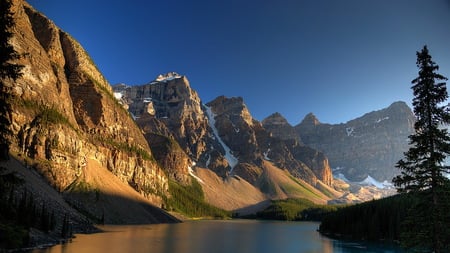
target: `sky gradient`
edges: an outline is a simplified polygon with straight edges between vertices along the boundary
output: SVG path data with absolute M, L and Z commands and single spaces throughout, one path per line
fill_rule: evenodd
M 417 75 L 416 52 L 427 44 L 434 61 L 439 65 L 441 74 L 450 78 L 450 0 L 344 0 L 340 1 L 308 0 L 260 0 L 174 1 L 133 0 L 127 1 L 80 0 L 74 1 L 48 0 L 28 0 L 30 4 L 52 20 L 81 43 L 110 83 L 145 84 L 155 79 L 159 74 L 174 71 L 187 76 L 192 87 L 198 92 L 204 104 L 219 96 L 241 96 L 255 119 L 261 120 L 275 112 L 280 112 L 293 125 L 298 124 L 308 112 L 313 112 L 323 123 L 342 123 L 374 110 L 381 109 L 400 99 L 410 104 L 412 97 L 411 82 Z

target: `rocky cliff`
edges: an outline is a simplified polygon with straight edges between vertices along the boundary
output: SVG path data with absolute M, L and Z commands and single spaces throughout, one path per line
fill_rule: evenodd
M 403 153 L 408 149 L 408 136 L 413 133 L 414 116 L 410 108 L 403 102 L 395 102 L 387 108 L 381 110 L 368 113 L 356 119 L 350 121 L 344 124 L 338 124 L 334 125 L 322 123 L 312 114 L 307 115 L 295 128 L 305 144 L 325 153 L 329 159 L 329 163 L 334 170 L 336 174 L 341 173 L 350 180 L 355 181 L 361 181 L 370 176 L 380 181 L 390 181 L 398 172 L 394 165 L 403 157 Z
M 160 195 L 168 193 L 167 176 L 155 161 L 145 138 L 129 114 L 115 99 L 110 86 L 81 45 L 47 18 L 23 1 L 15 0 L 13 6 L 15 25 L 12 29 L 13 37 L 10 42 L 22 57 L 17 63 L 23 65 L 22 76 L 15 82 L 5 81 L 11 88 L 13 100 L 11 116 L 13 133 L 17 137 L 12 140 L 12 152 L 20 157 L 22 161 L 36 170 L 57 190 L 71 196 L 71 192 L 78 191 L 81 185 L 90 185 L 85 189 L 107 195 L 121 194 L 112 188 L 99 188 L 86 174 L 88 169 L 105 169 L 102 175 L 113 174 L 124 185 L 130 185 L 138 192 L 146 197 L 148 203 L 160 205 L 161 201 Z M 132 222 L 133 214 L 111 208 L 105 203 L 104 212 L 121 212 L 126 218 L 122 220 Z M 98 218 L 101 212 L 93 204 L 87 212 Z M 157 222 L 156 218 L 150 222 Z

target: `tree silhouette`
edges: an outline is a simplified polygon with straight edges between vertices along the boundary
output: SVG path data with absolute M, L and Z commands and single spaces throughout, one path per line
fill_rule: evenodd
M 8 155 L 10 143 L 11 129 L 10 130 L 11 120 L 11 108 L 12 96 L 10 90 L 12 89 L 6 84 L 6 80 L 11 79 L 14 81 L 21 76 L 21 70 L 23 66 L 10 62 L 19 59 L 20 57 L 9 42 L 13 34 L 10 30 L 14 23 L 13 14 L 11 11 L 11 0 L 1 0 L 0 3 L 0 160 L 4 160 L 8 159 Z
M 447 78 L 437 73 L 439 67 L 432 59 L 426 46 L 417 54 L 417 67 L 419 68 L 418 77 L 412 81 L 412 88 L 414 96 L 413 101 L 414 112 L 416 117 L 415 127 L 415 133 L 409 136 L 411 148 L 404 154 L 404 158 L 399 161 L 396 166 L 402 172 L 393 181 L 399 192 L 411 193 L 417 196 L 419 201 L 409 213 L 404 224 L 406 229 L 402 236 L 405 246 L 422 250 L 432 250 L 436 252 L 442 252 L 448 245 L 450 236 L 448 227 L 450 227 L 448 216 L 448 188 L 449 180 L 445 175 L 450 172 L 450 167 L 444 164 L 444 160 L 450 153 L 450 137 L 448 131 L 444 127 L 450 123 L 450 116 L 447 105 L 441 105 L 447 100 L 448 96 L 445 82 Z

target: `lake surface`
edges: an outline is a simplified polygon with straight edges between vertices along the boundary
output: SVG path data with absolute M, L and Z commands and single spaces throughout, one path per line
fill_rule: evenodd
M 178 224 L 141 225 L 137 226 L 102 226 L 104 233 L 85 235 L 79 235 L 70 243 L 56 246 L 46 249 L 33 250 L 32 253 L 96 253 L 100 252 L 115 253 L 131 252 L 136 253 L 240 253 L 313 253 L 381 252 L 392 253 L 403 252 L 396 248 L 378 245 L 369 245 L 333 240 L 322 236 L 316 231 L 320 223 L 310 222 L 288 222 L 241 220 L 230 220 L 226 221 L 190 221 Z

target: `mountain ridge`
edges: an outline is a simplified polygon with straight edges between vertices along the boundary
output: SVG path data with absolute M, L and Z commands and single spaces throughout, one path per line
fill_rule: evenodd
M 411 110 L 405 102 L 397 101 L 386 108 L 370 112 L 363 115 L 346 123 L 334 124 L 318 123 L 318 119 L 311 119 L 311 115 L 305 116 L 304 120 L 294 127 L 305 143 L 305 144 L 321 150 L 328 155 L 333 168 L 342 170 L 349 179 L 356 181 L 361 181 L 370 175 L 379 181 L 390 180 L 399 172 L 395 169 L 396 162 L 402 158 L 404 153 L 408 148 L 408 136 L 413 133 L 414 116 Z M 317 123 L 312 124 L 312 120 Z
M 331 170 L 333 164 L 329 162 L 326 153 L 311 147 L 302 141 L 302 135 L 298 134 L 298 126 L 291 126 L 280 113 L 275 113 L 260 122 L 252 118 L 241 97 L 230 97 L 220 96 L 204 105 L 196 93 L 197 104 L 201 104 L 202 118 L 207 121 L 205 130 L 201 132 L 210 137 L 206 145 L 205 153 L 201 154 L 199 160 L 191 159 L 197 169 L 208 168 L 213 164 L 212 170 L 220 177 L 225 178 L 235 175 L 249 182 L 261 190 L 261 184 L 257 183 L 259 179 L 265 173 L 261 166 L 265 160 L 273 162 L 277 167 L 286 169 L 295 177 L 306 181 L 310 184 L 319 186 L 316 181 L 318 178 L 326 185 L 339 188 L 342 186 L 334 186 Z M 352 201 L 361 196 L 365 199 L 370 193 L 380 197 L 386 194 L 392 194 L 392 190 L 383 190 L 378 193 L 374 184 L 364 186 L 375 188 L 361 191 L 361 186 L 356 187 Z M 326 126 L 331 128 L 335 125 L 321 123 L 314 114 L 310 113 L 304 117 L 311 120 L 310 129 Z M 407 113 L 411 111 L 404 102 L 394 102 L 391 106 L 379 111 L 395 111 L 395 108 L 403 108 L 399 113 Z M 181 80 L 189 85 L 186 76 L 175 74 L 176 78 L 164 79 L 164 85 L 168 85 L 176 79 Z M 376 110 L 348 122 L 356 124 L 360 118 L 364 119 L 371 115 L 380 114 Z M 233 165 L 233 169 L 230 168 L 230 160 L 228 156 L 232 156 L 240 160 L 237 165 Z M 373 120 L 377 125 L 387 118 L 380 116 Z M 121 94 L 121 100 L 126 108 L 127 95 Z M 215 132 L 211 129 L 211 115 L 214 115 Z M 115 87 L 116 92 L 124 89 L 126 85 L 122 84 Z M 357 184 L 373 174 L 367 173 L 363 179 L 353 181 Z M 146 85 L 160 85 L 156 79 Z M 138 89 L 139 85 L 128 86 L 128 89 Z M 163 116 L 163 121 L 172 120 L 169 116 Z M 389 173 L 395 173 L 392 163 Z M 166 125 L 167 135 L 172 130 Z M 150 100 L 152 99 L 140 97 L 141 100 Z M 164 115 L 174 114 L 164 111 Z M 341 129 L 346 124 L 339 124 Z M 158 118 L 153 114 L 150 118 Z M 190 100 L 188 96 L 182 99 Z M 350 173 L 349 178 L 354 179 Z M 277 191 L 282 195 L 278 197 L 286 196 Z M 195 173 L 196 169 L 191 170 Z
M 331 172 L 326 157 L 316 152 L 308 153 L 303 151 L 312 150 L 305 147 L 300 147 L 298 137 L 293 136 L 294 142 L 287 138 L 281 139 L 275 136 L 265 129 L 261 123 L 253 118 L 245 104 L 242 97 L 230 97 L 220 96 L 207 103 L 203 103 L 196 92 L 191 91 L 189 82 L 185 76 L 170 72 L 171 79 L 158 77 L 147 84 L 129 86 L 122 84 L 112 85 L 122 104 L 134 114 L 138 123 L 144 131 L 146 135 L 153 134 L 165 135 L 177 141 L 184 150 L 190 161 L 198 168 L 208 168 L 225 180 L 229 177 L 237 176 L 247 181 L 255 187 L 260 188 L 257 183 L 264 171 L 264 160 L 270 160 L 306 182 L 316 184 L 318 180 L 323 180 L 324 184 L 331 187 L 332 181 Z M 161 157 L 160 163 L 166 163 L 167 158 Z M 160 127 L 154 128 L 155 122 L 159 122 Z M 189 136 L 181 133 L 190 132 Z M 186 163 L 184 167 L 191 166 Z M 155 149 L 153 153 L 159 153 Z M 321 173 L 324 169 L 327 173 Z M 292 129 L 292 133 L 296 132 Z

